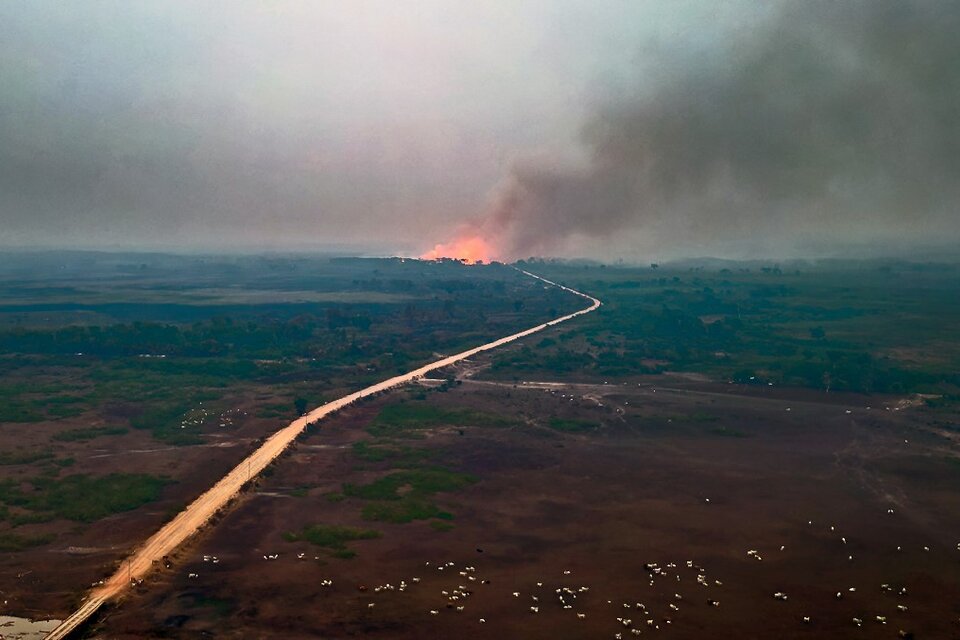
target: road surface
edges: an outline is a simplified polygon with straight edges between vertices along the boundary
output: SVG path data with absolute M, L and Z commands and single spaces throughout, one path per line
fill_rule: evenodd
M 194 533 L 233 497 L 248 480 L 256 476 L 271 462 L 281 454 L 308 425 L 361 399 L 418 379 L 431 372 L 593 311 L 601 305 L 600 300 L 520 269 L 523 274 L 587 299 L 591 304 L 584 309 L 454 355 L 446 357 L 406 373 L 381 382 L 325 404 L 297 419 L 271 436 L 255 451 L 158 531 L 122 563 L 119 569 L 101 585 L 92 590 L 82 606 L 67 618 L 47 636 L 47 640 L 63 639 L 90 617 L 106 602 L 117 597 L 135 580 L 140 579 L 150 571 L 154 563 L 173 552 L 182 542 Z

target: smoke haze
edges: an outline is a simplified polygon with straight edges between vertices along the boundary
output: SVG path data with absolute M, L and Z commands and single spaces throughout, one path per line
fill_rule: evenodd
M 567 250 L 571 239 L 601 240 L 624 250 L 621 233 L 650 252 L 666 245 L 691 254 L 707 252 L 772 255 L 838 248 L 841 243 L 918 244 L 935 237 L 956 239 L 960 222 L 960 74 L 956 63 L 960 58 L 960 4 L 866 0 L 850 2 L 791 3 L 748 39 L 732 43 L 724 55 L 684 66 L 662 59 L 663 76 L 657 85 L 611 102 L 589 119 L 582 136 L 591 153 L 586 167 L 560 170 L 529 162 L 517 166 L 496 195 L 489 214 L 479 225 L 488 233 L 499 233 L 505 256 L 540 255 Z
M 404 5 L 370 1 L 346 3 L 5 3 L 0 11 L 0 246 L 113 246 L 203 248 L 303 248 L 346 245 L 367 251 L 418 254 L 463 232 L 480 232 L 503 258 L 548 255 L 639 258 L 713 254 L 739 257 L 826 254 L 854 245 L 876 252 L 960 240 L 960 117 L 960 4 L 885 0 L 834 2 L 447 2 L 435 1 Z

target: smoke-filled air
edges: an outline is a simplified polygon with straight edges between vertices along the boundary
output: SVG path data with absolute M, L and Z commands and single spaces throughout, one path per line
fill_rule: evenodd
M 914 0 L 755 2 L 610 2 L 379 3 L 187 3 L 5 4 L 0 11 L 0 245 L 212 248 L 340 248 L 354 252 L 487 260 L 550 256 L 637 260 L 692 255 L 743 257 L 897 253 L 948 246 L 960 240 L 957 205 L 960 194 L 960 4 Z
M 956 238 L 960 213 L 960 77 L 955 62 L 960 59 L 960 4 L 869 0 L 860 2 L 790 3 L 757 33 L 728 44 L 727 55 L 691 62 L 663 59 L 652 65 L 659 80 L 651 87 L 608 101 L 589 117 L 581 132 L 588 159 L 580 166 L 557 167 L 539 160 L 518 161 L 493 194 L 487 211 L 459 232 L 463 237 L 486 237 L 496 256 L 515 257 L 560 254 L 610 243 L 622 251 L 621 233 L 646 248 L 653 243 L 685 253 L 733 251 L 737 255 L 817 252 L 819 247 L 873 243 L 915 246 L 936 236 Z

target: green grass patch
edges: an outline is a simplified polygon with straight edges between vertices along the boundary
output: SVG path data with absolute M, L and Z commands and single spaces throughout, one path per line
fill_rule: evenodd
M 149 430 L 155 439 L 173 445 L 191 445 L 203 442 L 200 436 L 199 431 L 205 418 L 194 409 L 192 404 L 184 403 L 166 403 L 147 406 L 143 412 L 130 420 L 131 426 L 137 429 Z M 190 426 L 185 426 L 183 422 L 188 422 Z
M 0 484 L 0 503 L 36 513 L 83 522 L 93 522 L 109 515 L 132 510 L 144 504 L 157 500 L 163 487 L 169 482 L 165 479 L 144 474 L 124 474 L 115 473 L 103 476 L 92 476 L 84 474 L 71 475 L 61 479 L 50 477 L 38 477 L 28 481 L 32 488 L 25 490 L 17 483 L 9 480 Z
M 391 457 L 393 452 L 392 448 L 383 446 L 372 446 L 369 441 L 357 441 L 352 446 L 352 451 L 354 455 L 362 460 L 370 462 L 379 462 L 384 461 Z
M 0 423 L 22 423 L 39 422 L 45 420 L 45 415 L 30 404 L 14 399 L 0 397 Z
M 449 520 L 453 518 L 452 514 L 442 510 L 432 502 L 417 497 L 407 497 L 395 502 L 373 502 L 364 506 L 362 513 L 364 519 L 374 521 L 381 521 L 399 524 L 403 524 L 418 520 L 427 520 L 436 518 L 442 520 Z
M 180 597 L 191 599 L 187 607 L 190 608 L 199 608 L 212 609 L 217 616 L 222 618 L 230 616 L 235 608 L 235 601 L 225 598 L 219 598 L 199 593 L 190 593 Z
M 57 397 L 49 397 L 42 400 L 42 406 L 49 415 L 56 418 L 74 417 L 82 414 L 88 407 L 86 403 L 88 399 L 83 397 L 75 396 L 59 396 Z
M 120 426 L 107 426 L 105 427 L 97 427 L 73 429 L 68 430 L 55 434 L 51 439 L 64 442 L 82 442 L 92 440 L 99 437 L 121 435 L 128 433 L 130 429 Z
M 454 529 L 455 527 L 452 523 L 447 521 L 441 520 L 432 520 L 429 524 L 431 528 L 439 532 L 448 532 Z
M 478 480 L 473 476 L 440 468 L 430 468 L 395 472 L 366 485 L 358 486 L 347 483 L 343 484 L 343 493 L 348 496 L 371 500 L 399 500 L 405 496 L 428 496 L 438 492 L 455 491 L 474 483 Z
M 7 521 L 14 527 L 30 524 L 37 524 L 49 522 L 55 519 L 55 517 L 52 513 L 46 512 L 36 513 L 38 512 L 23 512 L 8 516 Z
M 347 551 L 347 543 L 356 541 L 380 538 L 383 534 L 376 530 L 364 529 L 335 525 L 312 525 L 304 527 L 300 532 L 288 532 L 282 535 L 289 542 L 306 541 L 317 546 L 337 552 Z
M 257 407 L 256 412 L 257 417 L 264 418 L 272 418 L 293 417 L 294 409 L 292 401 L 289 403 L 273 403 Z
M 51 460 L 54 456 L 53 452 L 32 450 L 30 451 L 16 450 L 12 451 L 0 452 L 0 466 L 18 465 L 31 464 L 43 460 Z
M 504 416 L 468 409 L 446 409 L 418 401 L 401 403 L 385 406 L 368 428 L 368 432 L 377 437 L 417 437 L 417 431 L 445 425 L 495 427 L 503 427 L 511 425 L 514 421 Z
M 53 535 L 24 536 L 8 532 L 0 532 L 0 551 L 5 552 L 12 552 L 19 551 L 46 544 L 52 541 L 54 537 Z
M 600 426 L 596 423 L 591 421 L 575 419 L 564 419 L 556 417 L 552 417 L 548 422 L 548 426 L 553 430 L 569 433 L 584 433 L 596 430 Z
M 360 459 L 369 462 L 378 462 L 389 461 L 394 465 L 399 467 L 410 466 L 417 466 L 433 456 L 434 452 L 428 449 L 411 447 L 404 445 L 400 446 L 386 445 L 375 445 L 368 441 L 358 441 L 352 445 L 353 454 Z
M 59 418 L 79 415 L 86 410 L 89 398 L 75 395 L 61 395 L 65 391 L 71 391 L 70 387 L 54 384 L 42 385 L 32 385 L 25 383 L 0 384 L 0 422 L 10 422 L 21 423 L 42 421 L 49 418 Z
M 342 486 L 344 495 L 371 501 L 362 508 L 363 519 L 396 523 L 406 523 L 416 520 L 440 519 L 445 520 L 453 519 L 453 515 L 441 509 L 428 498 L 436 493 L 454 491 L 474 483 L 478 480 L 473 476 L 440 468 L 414 469 L 392 473 L 366 485 L 358 486 L 346 483 Z

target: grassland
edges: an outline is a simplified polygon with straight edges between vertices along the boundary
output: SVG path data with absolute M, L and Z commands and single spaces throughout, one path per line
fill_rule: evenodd
M 203 403 L 212 415 L 228 391 L 243 386 L 267 387 L 287 401 L 264 403 L 255 409 L 261 417 L 289 418 L 295 403 L 318 404 L 327 390 L 358 387 L 401 372 L 432 357 L 437 350 L 453 352 L 577 306 L 569 296 L 539 287 L 503 265 L 472 269 L 460 264 L 391 260 L 195 257 L 82 254 L 27 254 L 12 256 L 0 269 L 0 291 L 7 294 L 0 308 L 0 424 L 24 424 L 95 415 L 113 426 L 149 431 L 157 441 L 178 445 L 199 444 L 211 418 L 195 414 Z M 100 430 L 95 438 L 119 434 Z M 113 408 L 118 420 L 102 409 Z
M 417 437 L 419 432 L 445 425 L 466 425 L 492 427 L 500 427 L 511 426 L 515 421 L 507 416 L 467 409 L 442 409 L 425 402 L 410 401 L 389 405 L 383 408 L 367 430 L 372 435 L 379 438 Z
M 551 417 L 547 423 L 550 428 L 559 431 L 570 433 L 580 433 L 593 431 L 598 428 L 598 424 L 593 421 L 578 419 Z
M 644 602 L 662 612 L 673 603 L 671 634 L 700 638 L 707 629 L 722 637 L 842 636 L 863 611 L 890 617 L 890 624 L 870 626 L 945 638 L 957 597 L 955 554 L 955 452 L 958 344 L 952 329 L 958 321 L 958 271 L 952 266 L 897 263 L 737 264 L 707 262 L 643 268 L 544 263 L 529 269 L 601 297 L 605 306 L 596 314 L 476 359 L 463 383 L 415 386 L 353 405 L 299 440 L 294 451 L 276 464 L 176 568 L 158 577 L 159 584 L 131 597 L 105 625 L 134 637 L 203 633 L 395 637 L 566 637 L 574 624 L 588 638 L 623 632 L 608 602 Z M 278 418 L 293 411 L 296 398 L 320 398 L 384 372 L 357 351 L 360 366 L 313 364 L 277 357 L 273 373 L 238 375 L 229 386 L 279 390 L 250 409 L 252 414 Z M 541 580 L 547 597 L 564 584 L 592 585 L 577 603 L 588 616 L 581 621 L 555 604 L 532 616 L 527 598 Z M 468 580 L 437 569 L 446 561 L 477 568 L 476 593 L 463 616 L 438 594 Z M 260 554 L 285 539 L 303 552 L 311 542 L 325 554 L 306 563 L 286 552 L 277 562 L 261 562 Z M 651 590 L 644 564 L 655 561 L 686 573 L 683 582 Z M 183 609 L 189 593 L 237 604 L 232 617 Z M 402 577 L 421 576 L 423 592 L 364 589 Z M 897 609 L 891 595 L 868 584 L 909 585 L 909 611 Z M 244 359 L 235 349 L 223 355 L 169 356 L 167 362 Z M 349 337 L 386 329 L 396 319 L 344 328 Z M 209 385 L 203 408 L 226 402 L 228 389 Z M 190 616 L 187 630 L 167 629 L 170 615 Z M 177 420 L 194 418 L 201 400 L 193 397 Z M 214 567 L 199 560 L 208 553 L 231 559 Z M 217 416 L 209 416 L 197 430 L 208 435 Z M 765 562 L 756 563 L 745 550 L 763 549 Z M 720 580 L 699 586 L 693 578 L 704 573 Z M 147 426 L 117 437 L 148 437 Z M 318 584 L 321 576 L 334 578 L 340 589 Z M 859 587 L 838 600 L 840 584 Z M 910 410 L 882 410 L 907 400 Z M 789 604 L 769 597 L 785 589 Z M 722 607 L 707 606 L 706 597 L 722 599 Z M 811 611 L 813 626 L 801 621 Z
M 45 593 L 59 584 L 84 585 L 97 577 L 102 557 L 56 567 L 50 549 L 99 546 L 105 537 L 119 548 L 186 504 L 268 434 L 309 407 L 436 358 L 580 308 L 583 302 L 498 264 L 477 269 L 454 263 L 290 257 L 201 257 L 63 253 L 13 256 L 0 264 L 0 528 L 0 569 L 13 576 L 29 561 L 36 583 L 0 582 L 3 591 Z M 872 393 L 925 394 L 933 428 L 954 433 L 953 409 L 960 394 L 960 348 L 952 330 L 960 321 L 960 271 L 954 266 L 888 262 L 848 263 L 744 264 L 705 262 L 649 267 L 548 263 L 522 265 L 543 275 L 598 296 L 605 303 L 598 312 L 490 355 L 492 364 L 476 375 L 511 384 L 533 379 L 621 384 L 666 374 L 753 385 Z M 583 411 L 571 414 L 549 409 L 512 412 L 495 403 L 468 405 L 446 400 L 462 389 L 452 378 L 435 388 L 402 393 L 356 425 L 356 436 L 343 446 L 353 478 L 332 484 L 317 477 L 282 488 L 300 506 L 317 497 L 344 518 L 336 526 L 381 522 L 386 536 L 396 529 L 439 537 L 465 516 L 459 497 L 483 492 L 513 453 L 505 449 L 479 470 L 434 444 L 438 437 L 457 442 L 528 434 L 546 453 L 571 441 L 606 437 L 614 423 L 650 435 L 687 433 L 724 447 L 762 442 L 762 427 L 725 423 L 704 407 L 655 416 L 593 419 L 594 400 L 579 398 Z M 352 555 L 349 545 L 330 553 Z M 322 427 L 304 439 L 324 436 Z
M 317 546 L 339 552 L 347 550 L 347 543 L 355 541 L 375 539 L 383 536 L 380 531 L 333 525 L 325 525 L 317 524 L 307 526 L 297 532 L 287 532 L 283 537 L 289 542 L 305 541 Z
M 194 499 L 268 435 L 311 407 L 435 359 L 438 353 L 454 353 L 581 307 L 580 301 L 556 289 L 546 289 L 503 264 L 473 268 L 455 262 L 427 263 L 390 259 L 349 259 L 309 256 L 201 256 L 54 252 L 4 254 L 0 260 L 0 547 L 0 575 L 14 576 L 30 568 L 31 581 L 0 578 L 0 589 L 10 601 L 58 611 L 75 600 L 132 541 L 141 540 Z M 399 499 L 369 499 L 340 495 L 345 508 L 374 520 L 393 522 L 451 517 L 424 474 L 438 474 L 433 453 L 415 445 L 425 429 L 462 422 L 504 427 L 509 419 L 467 409 L 438 414 L 415 403 L 385 414 L 370 430 L 371 439 L 351 450 L 356 465 L 379 467 L 381 477 L 400 472 L 421 474 L 412 493 L 398 487 Z M 309 482 L 284 489 L 300 503 L 336 489 Z M 344 558 L 354 552 L 346 547 L 329 551 Z M 65 564 L 62 554 L 82 549 Z
M 170 481 L 146 474 L 121 474 L 113 473 L 101 476 L 75 474 L 61 478 L 42 476 L 32 478 L 25 483 L 16 483 L 10 480 L 0 482 L 0 502 L 4 507 L 5 520 L 15 525 L 46 521 L 59 518 L 82 522 L 91 522 L 113 514 L 131 510 L 158 499 L 163 488 Z
M 57 433 L 51 439 L 66 442 L 85 442 L 100 437 L 106 437 L 118 435 L 124 435 L 130 431 L 124 427 L 92 427 L 86 428 L 71 429 Z
M 403 470 L 389 473 L 367 484 L 359 485 L 344 483 L 336 499 L 353 498 L 363 501 L 362 514 L 364 519 L 402 524 L 418 520 L 453 520 L 453 514 L 437 506 L 431 499 L 435 494 L 457 491 L 478 481 L 477 477 L 430 464 L 431 459 L 436 457 L 436 452 L 428 448 L 418 448 L 405 445 L 371 445 L 369 441 L 361 440 L 353 445 L 353 456 L 367 462 L 386 463 L 388 468 L 403 468 Z M 477 417 L 474 412 L 462 409 L 446 410 L 430 405 L 415 405 L 412 410 L 399 409 L 407 405 L 389 405 L 382 410 L 369 429 L 380 434 L 377 426 L 386 416 L 390 419 L 402 416 L 401 424 L 415 424 L 418 430 L 445 424 L 468 424 L 464 422 L 456 422 L 456 416 Z M 409 422 L 410 415 L 430 416 L 423 422 Z

